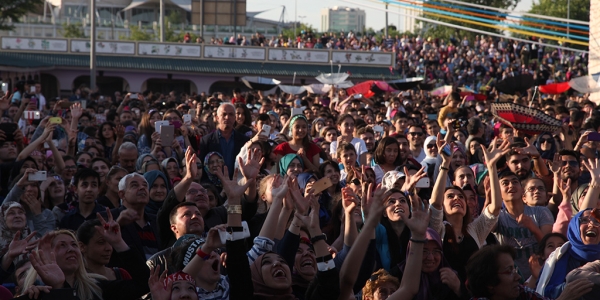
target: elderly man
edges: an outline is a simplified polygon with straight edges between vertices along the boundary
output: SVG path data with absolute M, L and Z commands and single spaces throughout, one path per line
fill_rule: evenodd
M 135 165 L 136 161 L 138 157 L 138 150 L 136 145 L 130 142 L 125 142 L 119 147 L 118 154 L 118 160 L 121 167 L 125 169 L 130 173 L 136 172 Z
M 118 194 L 122 202 L 122 206 L 111 210 L 112 215 L 117 221 L 121 227 L 123 240 L 131 247 L 135 249 L 147 259 L 159 251 L 160 242 L 158 236 L 158 227 L 155 215 L 152 215 L 145 212 L 145 207 L 149 201 L 149 188 L 146 179 L 141 175 L 137 173 L 130 173 L 122 178 L 119 182 L 118 187 Z
M 230 179 L 233 173 L 235 162 L 235 158 L 249 138 L 234 131 L 235 121 L 235 107 L 230 103 L 224 103 L 219 106 L 215 120 L 217 124 L 217 130 L 210 134 L 203 137 L 200 142 L 200 154 L 199 159 L 203 160 L 208 153 L 213 152 L 217 152 L 224 156 L 224 163 L 227 167 L 229 171 Z

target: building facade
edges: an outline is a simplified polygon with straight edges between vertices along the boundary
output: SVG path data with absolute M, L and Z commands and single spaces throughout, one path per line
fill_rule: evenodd
M 335 7 L 322 9 L 321 14 L 321 32 L 330 31 L 335 31 L 337 32 L 342 31 L 347 32 L 351 31 L 356 32 L 364 32 L 366 21 L 366 15 L 365 11 L 357 8 L 353 8 L 337 6 L 333 6 Z

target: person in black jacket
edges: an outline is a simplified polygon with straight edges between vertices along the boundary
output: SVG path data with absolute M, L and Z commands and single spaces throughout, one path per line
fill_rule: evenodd
M 217 126 L 217 130 L 210 134 L 203 137 L 200 142 L 200 153 L 199 157 L 204 158 L 209 152 L 217 152 L 223 155 L 225 164 L 229 170 L 234 170 L 234 166 L 236 157 L 244 145 L 249 139 L 248 137 L 237 132 L 234 129 L 236 119 L 235 114 L 235 107 L 230 103 L 224 103 L 218 108 L 216 118 Z M 230 174 L 230 179 L 233 174 L 232 171 Z

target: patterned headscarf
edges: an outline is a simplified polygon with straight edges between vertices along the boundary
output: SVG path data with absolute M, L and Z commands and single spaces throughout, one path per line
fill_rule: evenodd
M 224 157 L 218 152 L 214 151 L 207 154 L 204 159 L 204 170 L 209 179 L 213 184 L 214 185 L 219 188 L 222 188 L 222 184 L 218 177 L 210 171 L 209 166 L 209 161 L 211 156 L 215 155 L 219 156 L 220 159 L 224 160 Z

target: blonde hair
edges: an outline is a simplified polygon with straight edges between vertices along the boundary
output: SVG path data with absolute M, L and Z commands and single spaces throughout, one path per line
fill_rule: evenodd
M 400 284 L 398 279 L 387 272 L 383 269 L 379 269 L 379 270 L 372 274 L 371 278 L 368 280 L 362 290 L 363 294 L 363 300 L 373 299 L 374 294 L 379 287 L 384 284 L 389 282 L 393 284 L 397 288 L 399 288 Z
M 263 198 L 264 195 L 266 198 L 266 193 L 268 186 L 273 178 L 275 174 L 272 174 L 265 177 L 261 180 L 260 181 L 258 191 L 258 200 L 259 206 L 257 214 L 258 213 L 264 213 L 268 211 L 268 203 Z M 259 205 L 262 204 L 264 205 Z
M 97 284 L 97 280 L 106 280 L 106 277 L 96 274 L 86 272 L 85 266 L 82 255 L 79 255 L 79 266 L 75 273 L 75 282 L 73 287 L 76 291 L 78 297 L 82 300 L 103 299 L 101 289 Z M 24 291 L 31 286 L 33 286 L 38 276 L 37 272 L 32 266 L 28 271 L 23 286 L 22 291 Z M 67 235 L 73 239 L 77 244 L 78 241 L 75 235 L 71 230 L 57 230 L 52 232 L 57 236 L 62 234 Z

